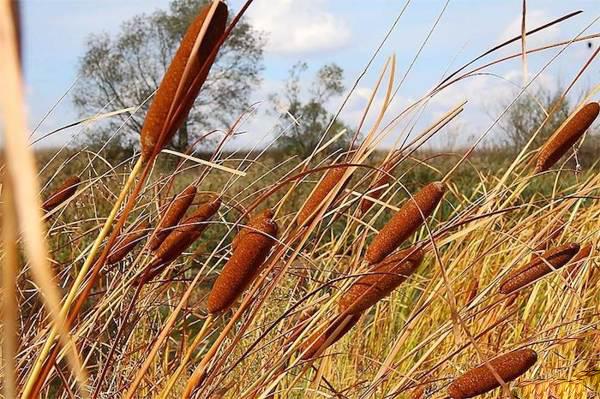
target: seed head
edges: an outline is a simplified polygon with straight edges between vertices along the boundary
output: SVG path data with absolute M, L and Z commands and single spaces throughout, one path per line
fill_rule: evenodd
M 238 240 L 236 247 L 214 284 L 208 296 L 208 311 L 213 314 L 228 309 L 253 280 L 256 276 L 274 244 L 278 229 L 277 225 L 272 219 L 271 211 L 266 211 L 250 221 L 242 238 Z
M 535 173 L 546 171 L 556 163 L 577 141 L 593 123 L 600 111 L 600 105 L 596 102 L 592 102 L 587 104 L 578 111 L 560 128 L 555 132 L 541 149 L 538 155 L 536 164 Z
M 526 372 L 537 360 L 537 353 L 530 349 L 521 349 L 497 357 L 482 365 L 467 372 L 458 378 L 449 386 L 448 391 L 449 396 L 453 399 L 462 399 L 471 398 L 488 392 L 501 386 L 501 385 L 490 369 L 491 366 L 504 382 L 509 382 L 514 380 Z
M 579 250 L 579 245 L 575 243 L 570 243 L 546 251 L 540 256 L 534 256 L 534 259 L 528 264 L 512 273 L 500 284 L 500 293 L 507 295 L 517 291 L 527 285 L 551 272 L 552 270 L 561 268 L 565 265 L 576 255 Z
M 323 202 L 340 181 L 342 180 L 346 169 L 345 167 L 336 167 L 328 170 L 323 178 L 309 197 L 300 211 L 297 218 L 298 225 L 303 226 L 307 225 L 318 212 Z
M 574 279 L 584 262 L 590 255 L 593 248 L 593 244 L 588 244 L 580 248 L 579 252 L 569 261 L 567 269 L 565 271 L 565 277 L 570 279 Z
M 391 255 L 379 263 L 375 265 L 369 273 L 359 278 L 342 296 L 339 303 L 340 313 L 347 314 L 357 314 L 361 313 L 387 296 L 409 277 L 418 267 L 422 261 L 423 257 L 423 251 L 415 248 L 410 248 Z
M 191 185 L 182 191 L 172 200 L 156 228 L 156 230 L 151 238 L 150 238 L 148 246 L 150 250 L 154 251 L 159 247 L 165 238 L 171 231 L 173 227 L 177 225 L 192 203 L 195 197 L 197 190 L 195 186 Z
M 427 217 L 433 212 L 441 200 L 446 190 L 444 183 L 440 182 L 435 182 L 427 185 L 421 190 L 415 194 L 413 198 L 409 199 L 375 237 L 367 250 L 365 257 L 370 264 L 378 263 L 395 250 L 419 228 Z
M 147 233 L 150 226 L 148 221 L 144 220 L 133 227 L 131 231 L 122 236 L 115 246 L 115 248 L 109 256 L 107 260 L 108 265 L 116 264 L 125 258 L 129 252 L 130 252 L 140 243 Z
M 308 360 L 318 356 L 328 347 L 332 345 L 340 339 L 359 321 L 361 314 L 353 314 L 347 316 L 337 317 L 327 326 L 313 333 L 301 347 L 302 356 L 301 357 L 302 360 Z
M 71 176 L 63 181 L 63 182 L 43 203 L 42 207 L 45 212 L 49 212 L 67 200 L 74 195 L 81 181 L 79 177 L 75 176 Z

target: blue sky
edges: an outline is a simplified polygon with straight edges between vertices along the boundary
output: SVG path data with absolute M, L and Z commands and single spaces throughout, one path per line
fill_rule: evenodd
M 335 62 L 344 68 L 347 87 L 352 84 L 405 3 L 397 0 L 255 0 L 249 14 L 250 22 L 268 34 L 269 41 L 266 49 L 264 83 L 253 95 L 255 101 L 265 100 L 269 93 L 279 91 L 290 67 L 299 60 L 307 61 L 313 72 L 324 63 Z M 158 8 L 166 8 L 169 0 L 22 0 L 25 38 L 25 67 L 30 123 L 34 127 L 68 90 L 76 80 L 78 59 L 83 54 L 86 37 L 93 33 L 118 31 L 122 22 L 136 14 L 149 13 Z M 519 33 L 521 0 L 450 0 L 438 25 L 399 92 L 390 112 L 390 116 L 431 88 L 449 68 L 458 66 L 500 41 Z M 501 78 L 489 76 L 471 79 L 460 85 L 452 88 L 433 100 L 422 117 L 421 124 L 425 125 L 463 99 L 469 100 L 467 110 L 445 136 L 439 139 L 441 144 L 464 143 L 484 130 L 500 111 L 499 104 L 510 100 L 515 87 L 502 79 L 507 79 L 517 85 L 522 83 L 522 65 L 518 60 L 489 70 Z M 445 4 L 446 0 L 412 0 L 387 43 L 352 97 L 342 116 L 351 125 L 357 121 L 376 78 L 386 58 L 392 54 L 396 54 L 398 78 L 403 75 Z M 583 14 L 532 37 L 528 44 L 528 48 L 571 38 L 600 16 L 600 0 L 528 0 L 528 26 L 536 26 L 574 10 L 584 10 Z M 571 47 L 539 77 L 538 86 L 553 87 L 560 82 L 567 83 L 592 53 L 585 42 Z M 260 111 L 247 126 L 249 134 L 238 139 L 234 146 L 248 146 L 256 142 L 256 136 L 269 140 L 273 133 L 274 121 Z M 67 94 L 38 130 L 43 133 L 79 118 Z M 599 65 L 595 62 L 573 92 L 580 93 L 600 81 Z M 529 58 L 529 75 L 533 76 L 557 53 L 556 49 Z M 77 131 L 66 131 L 46 141 L 43 145 L 60 145 L 68 142 Z M 516 43 L 502 54 L 518 52 L 520 43 Z M 586 33 L 597 33 L 600 29 L 600 23 L 595 23 Z M 341 99 L 335 99 L 328 105 L 332 110 L 338 107 Z M 384 143 L 390 144 L 395 140 L 393 132 Z M 239 8 L 241 0 L 229 2 L 235 8 Z M 592 44 L 595 49 L 600 43 L 596 38 Z

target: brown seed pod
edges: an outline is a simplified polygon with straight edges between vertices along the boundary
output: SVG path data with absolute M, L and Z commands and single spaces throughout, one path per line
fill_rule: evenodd
M 347 316 L 337 317 L 327 326 L 313 333 L 301 347 L 302 356 L 301 357 L 302 360 L 308 360 L 320 355 L 328 347 L 332 345 L 344 336 L 359 320 L 362 314 L 353 314 Z
M 107 264 L 110 265 L 117 263 L 124 259 L 126 255 L 134 249 L 142 240 L 146 235 L 150 226 L 148 221 L 144 220 L 133 227 L 130 232 L 128 232 L 122 236 L 115 246 L 115 249 L 111 253 L 107 259 Z
M 225 30 L 228 13 L 227 5 L 220 1 L 214 14 L 208 23 L 206 31 L 199 46 L 196 57 L 190 59 L 195 43 L 200 33 L 211 8 L 210 4 L 202 7 L 198 15 L 192 22 L 185 34 L 179 47 L 173 59 L 166 72 L 147 113 L 141 133 L 142 158 L 147 160 L 156 151 L 160 149 L 169 142 L 188 114 L 204 82 L 215 59 L 216 52 L 213 51 L 219 43 Z M 178 103 L 174 104 L 179 87 L 179 95 L 183 94 Z M 189 71 L 185 77 L 184 72 L 189 62 Z M 173 108 L 174 112 L 169 118 L 169 111 Z
M 536 256 L 525 266 L 509 274 L 500 285 L 500 293 L 507 295 L 517 291 L 525 286 L 549 273 L 553 270 L 561 268 L 565 265 L 576 255 L 579 250 L 579 245 L 575 243 L 570 243 L 546 251 L 540 256 Z
M 540 150 L 538 155 L 535 169 L 535 173 L 539 173 L 547 170 L 555 164 L 577 141 L 593 123 L 600 111 L 600 105 L 596 102 L 591 102 L 584 106 L 575 114 L 558 130 L 549 139 Z
M 312 218 L 317 214 L 320 207 L 324 201 L 335 187 L 343 178 L 346 168 L 344 167 L 335 167 L 328 170 L 323 178 L 311 194 L 298 214 L 297 220 L 298 226 L 304 226 L 311 222 Z M 347 181 L 346 180 L 342 188 L 346 185 Z
M 166 266 L 176 259 L 192 244 L 197 240 L 208 225 L 207 222 L 217 213 L 222 201 L 218 198 L 203 204 L 198 207 L 191 216 L 186 219 L 168 235 L 156 251 L 154 258 L 138 281 L 139 284 L 143 284 L 162 272 Z
M 423 253 L 420 249 L 410 248 L 391 255 L 387 257 L 382 261 L 377 264 L 365 275 L 361 277 L 344 293 L 340 299 L 339 304 L 340 313 L 347 314 L 356 314 L 361 313 L 387 296 L 409 277 L 418 267 L 423 259 Z
M 406 202 L 401 208 L 383 228 L 377 234 L 368 248 L 365 257 L 370 264 L 378 263 L 395 250 L 419 228 L 427 217 L 433 212 L 441 200 L 446 190 L 444 183 L 440 182 L 434 182 L 427 185 Z
M 491 366 L 504 382 L 509 382 L 514 380 L 526 372 L 537 360 L 537 353 L 530 349 L 521 349 L 496 357 L 485 364 L 470 370 L 452 382 L 448 388 L 448 394 L 453 399 L 462 399 L 471 398 L 488 392 L 501 386 L 501 385 L 490 369 Z
M 166 210 L 149 242 L 148 246 L 150 250 L 155 251 L 161 244 L 165 238 L 178 223 L 186 212 L 193 201 L 197 192 L 197 187 L 190 185 L 178 194 L 171 202 Z
M 272 211 L 266 211 L 251 220 L 243 237 L 238 242 L 235 249 L 218 277 L 215 281 L 208 297 L 208 311 L 212 314 L 228 309 L 257 275 L 260 267 L 264 262 L 276 241 L 275 237 L 278 230 L 277 225 L 272 219 Z
M 42 207 L 45 212 L 49 212 L 67 200 L 74 195 L 81 181 L 79 177 L 75 176 L 71 176 L 63 181 L 63 183 L 46 199 L 42 205 Z
M 253 231 L 257 229 L 251 227 L 253 222 L 251 219 L 248 226 L 244 226 L 235 236 L 232 241 L 232 248 L 234 251 L 238 244 L 245 235 L 247 233 L 250 231 Z M 274 213 L 271 209 L 267 209 L 263 211 L 259 217 L 260 218 L 272 219 L 274 215 Z
M 580 249 L 577 253 L 569 262 L 567 266 L 564 277 L 571 279 L 574 279 L 584 262 L 590 255 L 593 248 L 593 244 L 588 244 L 580 248 Z

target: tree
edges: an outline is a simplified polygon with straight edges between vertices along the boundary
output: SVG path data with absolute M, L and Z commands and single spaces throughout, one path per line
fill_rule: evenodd
M 553 92 L 544 89 L 540 89 L 532 94 L 524 93 L 511 107 L 507 114 L 502 120 L 500 124 L 501 128 L 505 131 L 508 145 L 519 149 L 524 147 L 530 139 L 533 134 L 538 130 L 546 118 L 548 112 L 555 109 L 534 140 L 531 150 L 539 147 L 550 137 L 569 115 L 570 109 L 569 103 L 567 99 L 561 101 L 562 91 L 559 89 Z
M 119 33 L 113 37 L 106 34 L 93 35 L 88 39 L 86 52 L 80 62 L 80 80 L 74 92 L 74 103 L 81 113 L 87 115 L 141 105 L 141 110 L 131 116 L 126 113 L 103 124 L 92 134 L 101 144 L 123 124 L 123 128 L 117 136 L 120 145 L 130 145 L 138 139 L 145 113 L 149 105 L 149 98 L 157 88 L 188 26 L 203 5 L 207 4 L 210 0 L 172 0 L 169 10 L 135 16 L 123 24 Z M 247 105 L 247 100 L 253 88 L 259 83 L 263 57 L 264 36 L 242 20 L 222 47 L 212 68 L 208 78 L 187 119 L 176 135 L 173 145 L 180 150 L 184 150 L 192 140 L 204 134 L 203 129 L 214 128 L 215 123 L 230 124 Z
M 344 90 L 343 79 L 343 69 L 335 64 L 325 65 L 318 70 L 310 88 L 308 88 L 308 99 L 303 102 L 303 88 L 301 84 L 302 77 L 308 68 L 307 63 L 299 62 L 291 68 L 285 87 L 285 92 L 283 101 L 277 94 L 271 95 L 271 100 L 275 105 L 274 110 L 281 120 L 280 127 L 284 133 L 278 142 L 279 148 L 304 158 L 308 157 L 318 145 L 326 131 L 333 117 L 325 108 L 325 104 L 333 97 L 342 94 Z M 346 133 L 340 137 L 332 147 L 333 150 L 346 147 L 351 137 L 351 131 L 341 122 L 336 120 L 331 127 L 330 134 L 336 134 L 346 128 Z

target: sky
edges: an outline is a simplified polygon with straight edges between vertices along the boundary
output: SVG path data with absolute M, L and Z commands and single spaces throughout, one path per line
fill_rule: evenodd
M 245 133 L 230 144 L 237 148 L 249 148 L 260 143 L 268 143 L 276 134 L 276 122 L 265 112 L 269 94 L 281 92 L 290 67 L 300 60 L 308 63 L 307 80 L 322 65 L 335 62 L 344 69 L 346 94 L 330 101 L 327 106 L 332 112 L 338 109 L 398 16 L 404 11 L 386 42 L 351 94 L 340 115 L 349 126 L 357 126 L 383 65 L 390 56 L 396 55 L 396 83 L 402 82 L 387 114 L 387 122 L 443 79 L 445 75 L 500 42 L 520 33 L 522 0 L 413 0 L 408 2 L 396 0 L 255 0 L 247 15 L 250 23 L 267 35 L 263 81 L 250 100 L 262 103 L 244 127 Z M 117 33 L 123 22 L 135 15 L 168 8 L 168 0 L 21 0 L 23 10 L 25 79 L 30 126 L 38 136 L 79 119 L 68 93 L 77 80 L 78 63 L 85 50 L 86 37 L 95 33 Z M 524 82 L 522 61 L 518 58 L 486 70 L 486 75 L 469 78 L 435 96 L 414 120 L 414 134 L 430 124 L 458 103 L 467 99 L 466 111 L 431 144 L 442 146 L 459 146 L 470 143 L 490 127 Z M 528 49 L 570 39 L 585 30 L 585 34 L 600 32 L 600 0 L 527 0 L 527 27 L 534 27 L 576 10 L 584 10 L 582 14 L 531 37 L 527 42 Z M 574 44 L 565 49 L 553 49 L 528 57 L 528 79 L 534 80 L 529 90 L 540 87 L 550 89 L 566 85 L 600 44 L 599 38 L 587 42 Z M 600 62 L 596 61 L 572 90 L 575 102 L 589 88 L 600 82 Z M 41 142 L 40 146 L 61 146 L 76 140 L 82 133 L 80 127 L 64 131 Z M 407 126 L 397 125 L 382 142 L 382 146 L 392 146 L 406 131 Z M 518 42 L 485 60 L 521 51 Z M 499 140 L 502 133 L 495 129 L 485 139 Z M 379 92 L 374 103 L 375 109 L 383 104 L 383 95 Z M 230 0 L 229 5 L 238 10 L 242 0 Z M 374 115 L 368 115 L 366 127 L 374 120 Z

